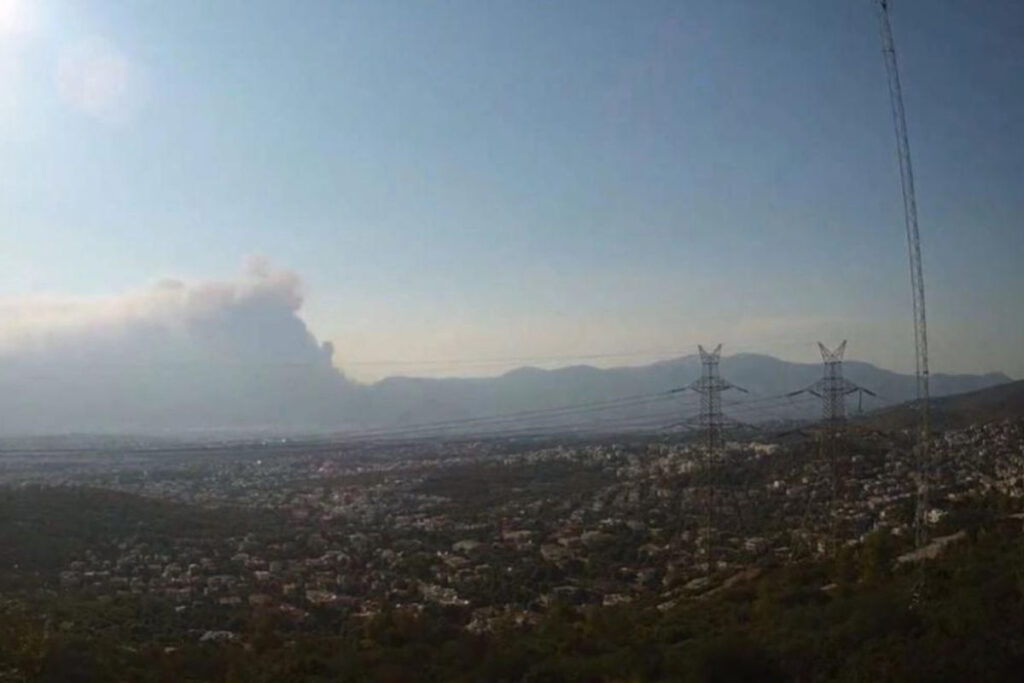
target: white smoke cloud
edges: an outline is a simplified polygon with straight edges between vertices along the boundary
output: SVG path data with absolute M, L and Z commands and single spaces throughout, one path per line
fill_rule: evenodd
M 240 276 L 232 280 L 191 283 L 166 279 L 142 290 L 104 299 L 38 297 L 0 302 L 0 314 L 5 322 L 0 335 L 0 428 L 4 433 L 115 430 L 240 429 L 244 428 L 309 429 L 344 425 L 346 400 L 351 396 L 351 386 L 332 364 L 333 345 L 316 340 L 299 315 L 303 300 L 301 280 L 291 271 L 276 269 L 263 259 L 252 259 Z

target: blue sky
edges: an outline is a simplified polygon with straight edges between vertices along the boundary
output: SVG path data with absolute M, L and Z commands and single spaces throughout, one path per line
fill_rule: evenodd
M 815 361 L 815 342 L 850 338 L 850 356 L 903 370 L 913 369 L 910 297 L 891 119 L 874 9 L 870 1 L 572 2 L 273 2 L 0 0 L 0 298 L 117 297 L 168 276 L 195 281 L 229 277 L 254 253 L 299 274 L 305 283 L 304 319 L 317 337 L 333 341 L 338 365 L 364 380 L 388 374 L 490 374 L 530 359 L 539 364 L 639 362 L 687 351 L 698 342 Z M 935 372 L 999 370 L 1024 377 L 1021 254 L 1024 163 L 1024 6 L 1015 1 L 895 0 L 893 12 L 917 182 Z

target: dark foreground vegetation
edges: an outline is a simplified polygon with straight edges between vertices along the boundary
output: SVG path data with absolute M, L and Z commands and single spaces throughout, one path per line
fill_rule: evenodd
M 437 681 L 880 681 L 1016 681 L 1024 666 L 1024 548 L 1019 521 L 981 503 L 958 517 L 969 532 L 966 539 L 920 567 L 896 567 L 897 539 L 879 533 L 862 545 L 843 552 L 834 561 L 767 567 L 755 578 L 669 607 L 639 604 L 576 609 L 566 604 L 553 604 L 532 624 L 507 623 L 488 633 L 474 634 L 465 629 L 465 614 L 455 607 L 431 606 L 418 613 L 388 609 L 374 616 L 333 621 L 329 613 L 312 614 L 313 625 L 296 626 L 272 611 L 250 611 L 234 625 L 243 638 L 230 642 L 198 642 L 185 617 L 166 604 L 139 598 L 79 599 L 38 590 L 30 600 L 5 599 L 0 618 L 0 681 Z

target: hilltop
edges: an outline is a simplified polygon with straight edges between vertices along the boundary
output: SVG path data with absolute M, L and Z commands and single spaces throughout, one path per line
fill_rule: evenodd
M 937 398 L 932 401 L 932 425 L 937 430 L 958 429 L 976 423 L 983 423 L 1024 417 L 1024 380 L 1012 381 L 981 389 Z M 900 405 L 882 409 L 865 418 L 868 423 L 879 429 L 902 429 L 911 427 L 918 421 L 915 403 L 909 402 Z

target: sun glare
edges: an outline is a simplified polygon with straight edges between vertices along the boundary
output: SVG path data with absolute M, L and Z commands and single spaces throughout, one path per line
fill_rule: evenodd
M 27 33 L 33 28 L 34 18 L 32 3 L 27 0 L 0 0 L 0 37 Z

